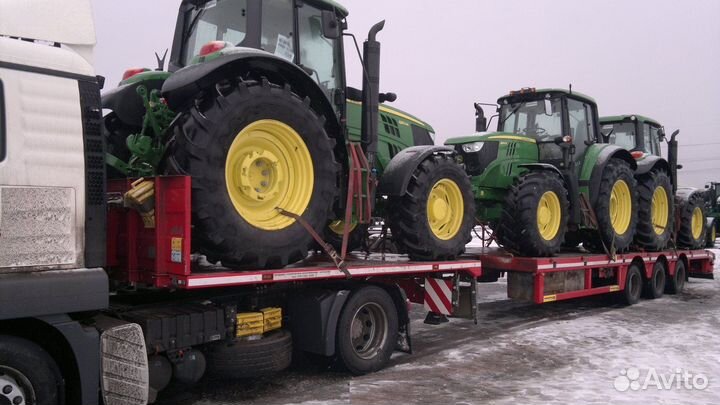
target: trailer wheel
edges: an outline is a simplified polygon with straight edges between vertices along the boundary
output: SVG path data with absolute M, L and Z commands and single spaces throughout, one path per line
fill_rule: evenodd
M 312 228 L 321 233 L 327 224 L 337 193 L 337 172 L 339 168 L 333 150 L 334 144 L 324 128 L 324 121 L 311 107 L 308 99 L 302 100 L 289 86 L 281 87 L 265 81 L 244 81 L 213 90 L 197 99 L 194 106 L 176 121 L 169 153 L 168 171 L 192 175 L 193 242 L 206 256 L 218 258 L 226 265 L 279 268 L 306 258 L 313 239 L 299 222 L 281 213 L 278 208 L 301 216 Z
M 361 375 L 379 370 L 385 366 L 395 348 L 398 326 L 398 317 L 397 310 L 392 299 L 386 291 L 378 287 L 371 286 L 355 291 L 349 298 L 342 311 L 337 329 L 337 352 L 340 359 L 348 370 L 355 375 Z
M 0 335 L 0 403 L 36 405 L 56 405 L 62 403 L 61 392 L 61 374 L 54 360 L 39 346 L 32 342 L 17 337 Z
M 554 173 L 546 171 L 536 171 L 520 176 L 507 193 L 497 234 L 499 242 L 506 248 L 518 252 L 524 256 L 552 256 L 559 251 L 564 240 L 567 229 L 568 215 L 568 204 L 567 191 L 560 176 Z
M 662 297 L 665 289 L 666 283 L 666 267 L 664 263 L 658 260 L 654 265 L 651 277 L 645 282 L 644 289 L 644 295 L 649 298 L 653 299 Z
M 207 361 L 207 373 L 215 378 L 224 379 L 236 379 L 265 376 L 286 369 L 291 364 L 292 356 L 292 340 L 290 332 L 284 330 L 268 333 L 263 339 L 253 340 L 238 340 L 231 342 L 220 342 L 207 346 L 205 350 Z
M 632 243 L 636 230 L 638 215 L 637 192 L 636 181 L 629 164 L 619 159 L 612 158 L 608 163 L 602 175 L 599 191 L 594 208 L 597 217 L 601 239 L 608 248 L 614 246 L 616 252 L 626 251 Z M 596 242 L 590 241 L 589 245 L 593 250 L 603 245 Z
M 404 195 L 400 197 L 391 197 L 389 217 L 393 240 L 398 242 L 399 248 L 404 251 L 414 260 L 451 260 L 464 253 L 466 244 L 472 240 L 471 232 L 474 225 L 475 206 L 470 182 L 464 170 L 452 157 L 445 154 L 437 154 L 429 157 L 415 169 Z
M 640 268 L 635 263 L 629 266 L 626 277 L 625 286 L 623 293 L 623 302 L 628 305 L 633 305 L 639 302 L 642 293 L 643 279 Z
M 672 277 L 668 277 L 665 291 L 669 294 L 677 294 L 681 293 L 685 285 L 686 281 L 686 270 L 684 262 L 679 259 L 676 263 L 675 273 Z
M 701 249 L 706 243 L 706 218 L 704 208 L 704 200 L 699 193 L 691 195 L 689 199 L 682 202 L 680 209 L 680 221 L 678 235 L 678 245 L 690 249 Z
M 665 171 L 654 171 L 638 178 L 638 197 L 639 203 L 637 232 L 635 238 L 638 245 L 649 251 L 659 251 L 666 248 L 670 240 L 673 228 L 674 211 L 674 200 L 672 196 L 672 185 L 669 177 Z

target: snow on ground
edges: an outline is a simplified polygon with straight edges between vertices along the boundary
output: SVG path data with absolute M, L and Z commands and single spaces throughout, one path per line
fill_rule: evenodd
M 497 283 L 480 284 L 479 324 L 458 319 L 438 326 L 424 325 L 424 311 L 417 305 L 413 310 L 413 355 L 395 354 L 389 367 L 375 374 L 359 377 L 304 364 L 273 378 L 238 382 L 203 381 L 198 387 L 166 395 L 162 403 L 184 405 L 214 405 L 242 403 L 324 405 L 337 404 L 606 404 L 674 404 L 679 403 L 720 404 L 720 280 L 691 279 L 684 294 L 653 300 L 644 300 L 630 308 L 615 304 L 608 296 L 547 304 L 539 306 L 511 301 L 505 295 L 505 279 Z M 696 385 L 685 387 L 676 383 L 686 371 L 696 377 Z M 664 380 L 671 383 L 669 389 L 658 389 Z

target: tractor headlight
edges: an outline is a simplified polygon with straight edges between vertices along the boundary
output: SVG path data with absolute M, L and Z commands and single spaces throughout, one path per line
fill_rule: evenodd
M 462 145 L 462 148 L 465 153 L 470 153 L 479 152 L 482 148 L 484 144 L 483 142 L 473 142 L 475 143 L 471 143 Z

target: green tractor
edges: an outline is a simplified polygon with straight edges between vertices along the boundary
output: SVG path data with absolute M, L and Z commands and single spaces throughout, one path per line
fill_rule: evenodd
M 711 182 L 705 185 L 705 207 L 706 211 L 708 228 L 707 235 L 706 247 L 710 248 L 715 246 L 715 242 L 717 237 L 717 232 L 720 227 L 720 183 L 716 182 Z
M 393 235 L 413 259 L 429 260 L 455 257 L 463 252 L 473 224 L 463 213 L 475 210 L 468 190 L 451 209 L 446 189 L 469 190 L 468 180 L 448 148 L 433 145 L 433 128 L 411 115 L 383 104 L 395 100 L 395 94 L 379 92 L 380 43 L 375 39 L 385 22 L 373 26 L 364 45 L 362 91 L 346 86 L 344 38 L 346 34 L 348 10 L 331 0 L 182 0 L 167 72 L 160 57 L 158 70 L 129 69 L 118 87 L 103 94 L 103 107 L 111 111 L 105 118 L 109 172 L 115 177 L 137 177 L 161 174 L 180 174 L 192 176 L 192 206 L 193 248 L 211 261 L 230 265 L 275 268 L 304 259 L 315 242 L 314 232 L 342 249 L 341 257 L 361 239 L 374 213 L 386 213 L 392 204 L 412 211 L 396 222 L 411 232 Z M 431 217 L 426 205 L 437 198 L 447 202 L 448 208 Z M 415 150 L 411 160 L 400 151 Z
M 470 176 L 477 207 L 477 217 L 480 222 L 489 224 L 503 248 L 524 256 L 550 256 L 558 253 L 563 245 L 575 247 L 582 241 L 589 249 L 613 253 L 628 250 L 635 234 L 638 206 L 634 171 L 637 165 L 631 154 L 621 147 L 599 143 L 600 131 L 596 102 L 591 98 L 571 90 L 526 88 L 499 98 L 497 132 L 486 133 L 487 121 L 481 106 L 477 104 L 476 135 L 450 139 L 445 143 L 455 148 Z
M 660 143 L 666 139 L 664 127 L 657 121 L 641 115 L 620 115 L 600 118 L 604 141 L 624 148 L 631 152 L 637 163 L 636 178 L 638 183 L 639 219 L 635 242 L 639 248 L 650 251 L 659 251 L 668 247 L 674 238 L 678 247 L 697 249 L 705 246 L 706 236 L 705 200 L 703 191 L 693 188 L 678 188 L 677 171 L 680 168 L 677 163 L 678 144 L 676 140 L 679 131 L 675 131 L 668 141 L 668 159 L 662 157 Z

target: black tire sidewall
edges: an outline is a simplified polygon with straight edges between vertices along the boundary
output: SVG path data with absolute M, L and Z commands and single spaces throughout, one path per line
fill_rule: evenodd
M 53 358 L 35 343 L 15 337 L 1 335 L 0 340 L 0 364 L 13 368 L 23 374 L 31 382 L 37 400 L 36 405 L 56 405 L 63 402 L 60 393 L 61 374 Z
M 691 249 L 700 249 L 705 246 L 708 230 L 706 224 L 706 219 L 703 198 L 698 194 L 693 194 L 688 200 L 681 202 L 680 221 L 678 235 L 678 246 Z M 692 221 L 693 213 L 697 207 L 703 212 L 702 219 L 702 223 L 703 231 L 698 239 L 694 238 L 692 234 Z
M 206 347 L 204 351 L 207 361 L 207 373 L 213 377 L 227 379 L 256 377 L 268 375 L 283 370 L 289 366 L 292 360 L 292 337 L 289 331 L 283 330 L 268 333 L 263 339 L 256 340 L 215 343 Z
M 624 300 L 627 305 L 633 305 L 639 302 L 640 297 L 642 292 L 642 287 L 643 279 L 642 274 L 640 270 L 637 266 L 633 264 L 628 267 L 626 278 L 625 287 L 623 291 Z M 633 286 L 638 289 L 636 295 L 633 292 Z M 632 285 L 631 283 L 636 283 Z
M 398 330 L 398 318 L 397 309 L 392 299 L 386 291 L 378 287 L 370 286 L 354 291 L 344 306 L 337 326 L 336 349 L 339 358 L 350 372 L 356 375 L 360 375 L 379 370 L 386 364 L 395 348 Z M 370 359 L 363 359 L 357 356 L 352 347 L 352 342 L 350 334 L 353 317 L 357 310 L 367 302 L 374 302 L 381 306 L 387 316 L 387 337 L 385 343 L 376 356 Z
M 674 205 L 674 200 L 672 192 L 672 185 L 669 177 L 665 171 L 657 171 L 651 172 L 638 178 L 638 205 L 639 203 L 637 228 L 635 240 L 637 244 L 645 250 L 654 251 L 660 251 L 666 248 L 671 240 L 675 214 Z M 668 221 L 665 231 L 659 235 L 655 232 L 652 215 L 652 203 L 653 193 L 659 187 L 663 187 L 666 193 L 668 200 Z
M 607 164 L 602 174 L 601 182 L 594 209 L 598 222 L 600 235 L 605 245 L 608 249 L 614 243 L 615 250 L 618 252 L 626 251 L 631 245 L 633 241 L 636 229 L 638 214 L 638 203 L 636 182 L 633 172 L 628 163 L 620 159 L 612 158 Z M 612 225 L 609 212 L 610 206 L 610 198 L 613 187 L 618 180 L 623 180 L 627 185 L 630 192 L 632 204 L 630 222 L 625 232 L 617 236 Z M 589 241 L 592 247 L 597 244 Z

